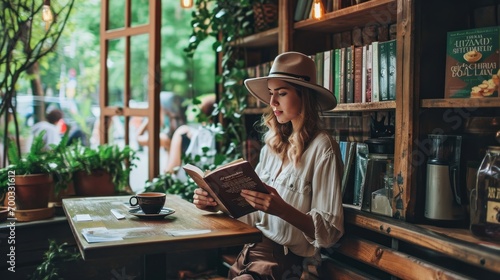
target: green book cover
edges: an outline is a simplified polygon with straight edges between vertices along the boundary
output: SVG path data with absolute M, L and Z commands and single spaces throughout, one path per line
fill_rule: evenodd
M 378 60 L 379 66 L 379 97 L 380 101 L 387 101 L 389 96 L 388 93 L 388 72 L 389 74 L 388 67 L 388 43 L 387 41 L 385 42 L 380 42 L 379 45 L 379 62 Z
M 396 40 L 390 40 L 392 41 L 388 41 L 388 99 L 391 100 L 395 100 L 396 98 L 396 79 L 397 75 L 396 66 L 397 63 L 396 58 Z
M 294 21 L 299 21 L 303 20 L 303 16 L 305 12 L 306 5 L 308 1 L 306 0 L 298 0 L 296 6 L 296 8 L 294 14 Z
M 346 48 L 346 66 L 345 85 L 346 87 L 345 92 L 346 96 L 345 101 L 345 103 L 353 103 L 354 101 L 354 46 L 351 46 Z
M 308 19 L 311 12 L 311 10 L 313 2 L 312 0 L 307 0 L 307 2 L 304 10 L 304 14 L 302 16 L 302 20 Z
M 315 54 L 314 59 L 316 67 L 316 79 L 317 79 L 316 83 L 323 86 L 323 74 L 324 54 L 323 52 L 319 52 Z
M 335 49 L 334 52 L 334 60 L 333 58 L 334 68 L 333 74 L 334 82 L 334 94 L 339 104 L 341 102 L 340 95 L 340 80 L 341 72 L 340 74 L 341 69 L 340 60 L 340 49 Z
M 380 97 L 379 96 L 380 92 L 379 77 L 379 47 L 379 43 L 380 42 L 376 41 L 372 43 L 372 96 L 371 100 L 372 102 L 376 102 L 380 101 Z
M 500 58 L 499 54 L 500 36 L 500 26 L 489 27 L 449 32 L 448 31 L 447 37 L 445 89 L 445 98 L 474 98 L 499 97 L 498 88 L 500 84 L 499 78 L 500 72 Z

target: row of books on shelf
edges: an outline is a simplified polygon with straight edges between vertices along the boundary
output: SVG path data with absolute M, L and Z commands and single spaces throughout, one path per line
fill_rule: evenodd
M 396 99 L 396 39 L 383 42 L 376 41 L 363 46 L 354 46 L 344 47 L 320 52 L 310 56 L 315 61 L 317 68 L 317 83 L 332 91 L 335 95 L 339 104 L 346 103 L 361 103 L 385 101 Z M 267 62 L 247 68 L 247 73 L 250 78 L 268 75 L 272 62 Z M 248 107 L 259 107 L 259 105 L 253 97 L 249 97 L 248 102 Z
M 385 101 L 396 99 L 396 39 L 383 42 L 376 41 L 363 46 L 356 46 L 352 45 L 348 47 L 340 48 L 317 53 L 311 57 L 316 61 L 317 70 L 318 83 L 331 90 L 335 95 L 339 103 L 361 103 Z
M 361 3 L 369 1 L 370 0 L 321 0 L 323 8 L 326 13 L 332 12 L 341 9 Z M 311 18 L 312 11 L 314 2 L 314 0 L 298 0 L 294 12 L 294 21 L 299 21 Z

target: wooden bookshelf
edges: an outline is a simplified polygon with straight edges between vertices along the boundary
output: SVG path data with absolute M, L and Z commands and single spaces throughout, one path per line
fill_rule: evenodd
M 269 51 L 297 51 L 310 55 L 320 52 L 335 49 L 336 35 L 373 25 L 396 27 L 397 57 L 396 100 L 366 103 L 342 103 L 326 114 L 369 117 L 377 113 L 390 114 L 394 117 L 395 136 L 394 171 L 396 175 L 393 198 L 395 217 L 387 217 L 345 207 L 346 238 L 342 239 L 335 254 L 330 255 L 338 262 L 342 262 L 341 268 L 348 269 L 351 260 L 356 261 L 351 270 L 362 268 L 373 278 L 388 279 L 392 277 L 404 279 L 421 279 L 424 274 L 430 278 L 463 279 L 480 277 L 484 279 L 500 279 L 500 243 L 475 239 L 466 228 L 455 228 L 426 225 L 422 222 L 425 202 L 425 164 L 414 164 L 414 157 L 418 155 L 422 139 L 430 131 L 441 128 L 443 131 L 460 134 L 460 130 L 453 128 L 447 120 L 450 111 L 457 112 L 456 116 L 464 123 L 468 117 L 481 116 L 500 117 L 500 97 L 443 99 L 446 49 L 446 32 L 471 28 L 471 9 L 492 4 L 490 0 L 469 1 L 465 0 L 424 1 L 414 0 L 372 0 L 328 13 L 320 20 L 310 19 L 294 22 L 293 15 L 298 0 L 279 0 L 280 16 L 278 28 L 270 30 L 244 38 L 239 44 L 258 54 L 249 58 L 251 64 L 256 65 L 271 60 Z M 264 112 L 265 108 L 248 108 L 243 112 L 254 117 Z M 467 115 L 460 115 L 462 108 L 470 108 Z M 377 235 L 376 240 L 371 240 L 373 235 Z M 453 13 L 448 11 L 453 5 Z M 448 266 L 448 261 L 454 264 Z
M 396 108 L 396 102 L 394 101 L 381 101 L 381 102 L 359 103 L 346 103 L 338 104 L 336 108 L 332 111 L 335 112 L 341 112 L 362 111 L 371 111 L 388 110 L 392 110 Z
M 387 19 L 388 18 L 396 19 L 397 7 L 397 1 L 393 0 L 373 0 L 341 9 L 325 14 L 323 19 L 319 20 L 313 19 L 308 19 L 294 23 L 294 30 L 309 30 L 317 32 L 321 32 L 336 33 L 352 29 L 354 27 L 364 26 L 368 24 L 380 24 L 381 18 Z
M 421 108 L 455 108 L 459 107 L 464 108 L 476 108 L 480 107 L 483 108 L 487 108 L 500 107 L 500 98 L 496 98 L 467 98 L 445 99 L 425 99 L 421 100 Z

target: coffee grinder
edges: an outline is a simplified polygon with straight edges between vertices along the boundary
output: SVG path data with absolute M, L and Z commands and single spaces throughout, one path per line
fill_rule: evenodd
M 427 163 L 426 195 L 424 216 L 431 220 L 456 222 L 463 221 L 466 217 L 466 213 L 464 205 L 466 200 L 461 196 L 460 182 L 460 156 L 462 137 L 455 135 L 441 135 L 433 134 L 428 136 L 431 144 L 431 151 Z

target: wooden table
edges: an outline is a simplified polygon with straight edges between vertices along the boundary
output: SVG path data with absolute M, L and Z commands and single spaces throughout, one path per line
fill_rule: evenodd
M 144 255 L 145 259 L 144 267 L 145 279 L 151 278 L 160 279 L 165 272 L 166 255 L 182 251 L 210 249 L 234 246 L 261 241 L 262 235 L 258 229 L 219 213 L 211 213 L 197 209 L 193 204 L 174 195 L 167 195 L 165 206 L 172 209 L 176 212 L 159 220 L 141 219 L 129 213 L 129 196 L 71 198 L 63 200 L 63 208 L 81 254 L 84 260 L 103 258 L 111 258 L 124 255 Z M 94 243 L 88 243 L 82 234 L 83 229 L 104 227 L 111 232 L 117 233 L 122 236 L 123 240 Z M 183 230 L 201 230 L 210 231 L 200 234 L 193 234 L 177 236 L 169 233 Z M 127 217 L 119 220 L 111 213 L 111 209 L 116 209 Z M 77 221 L 75 217 L 84 214 L 90 215 L 92 221 Z M 159 271 L 155 268 L 163 268 L 163 271 Z

